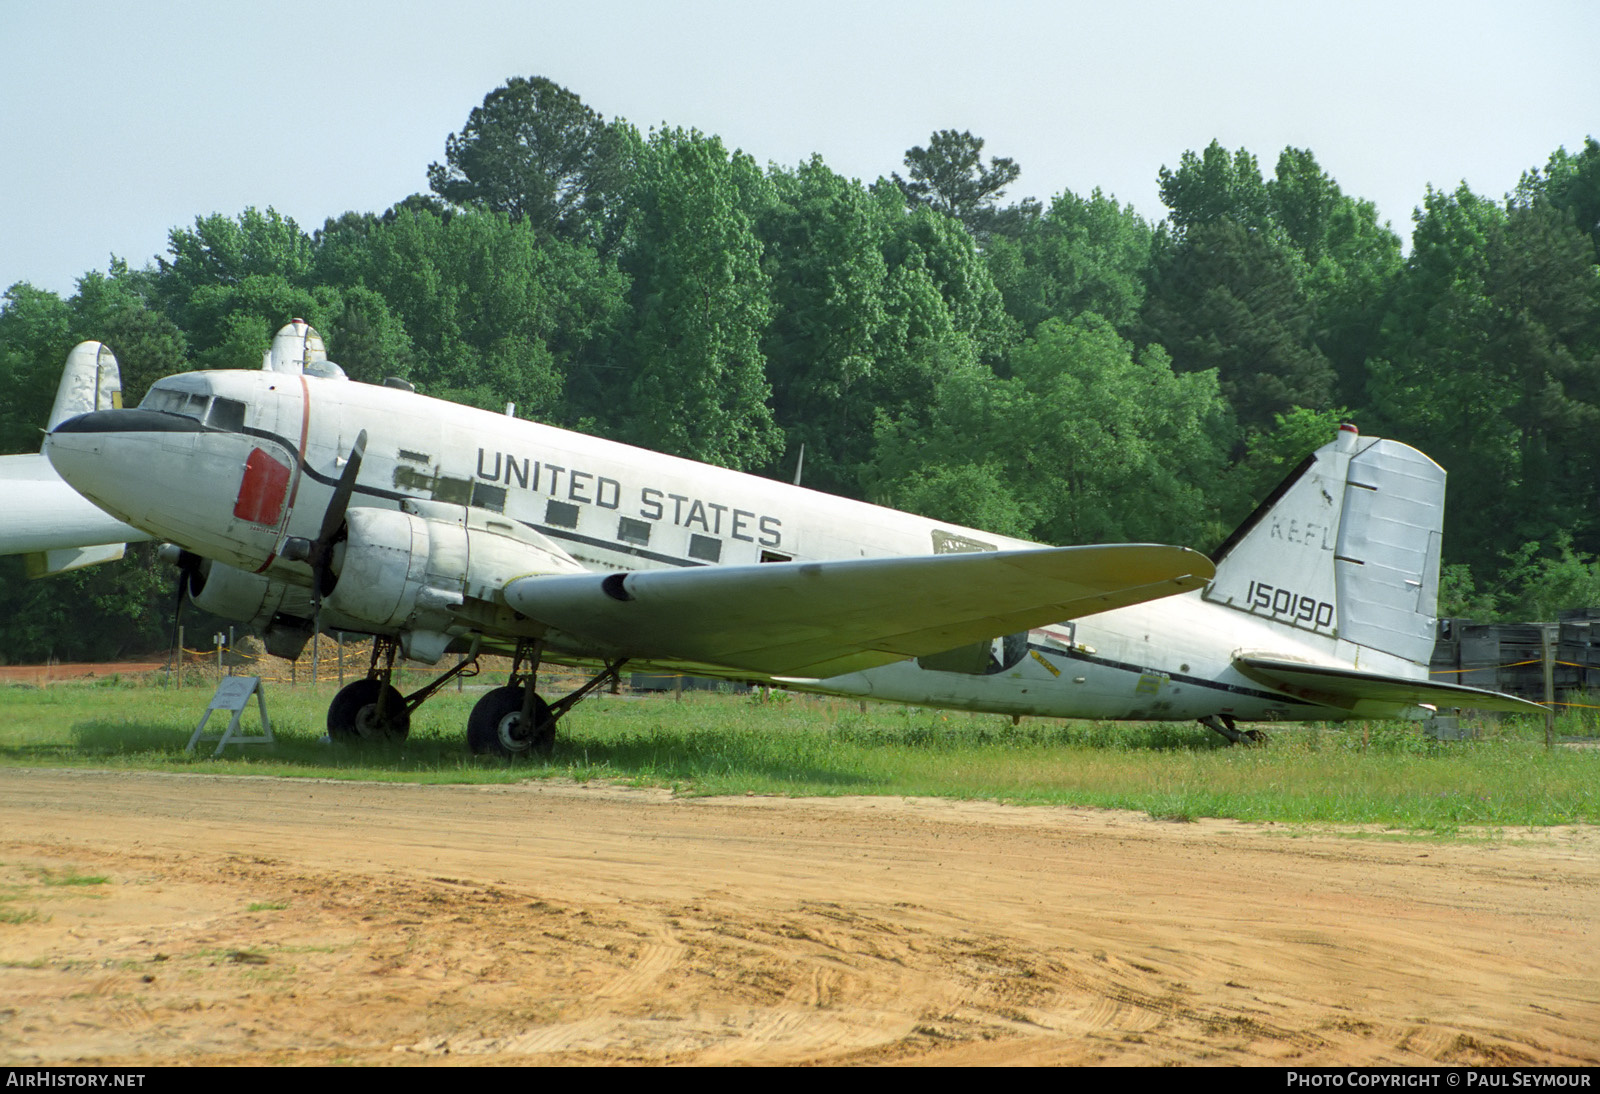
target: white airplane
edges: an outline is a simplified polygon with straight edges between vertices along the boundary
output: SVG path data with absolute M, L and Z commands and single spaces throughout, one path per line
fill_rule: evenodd
M 295 653 L 316 628 L 376 635 L 370 674 L 335 696 L 327 720 L 333 737 L 403 735 L 414 707 L 488 648 L 516 653 L 510 681 L 480 699 L 467 724 L 476 752 L 548 751 L 559 716 L 627 663 L 835 694 L 1017 715 L 1198 721 L 1238 741 L 1237 721 L 1426 716 L 1434 706 L 1534 712 L 1542 708 L 1499 693 L 1429 681 L 1445 473 L 1423 454 L 1395 441 L 1360 438 L 1351 426 L 1303 463 L 1223 547 L 1216 565 L 1187 548 L 1140 544 L 1049 548 L 516 419 L 420 396 L 402 382 L 356 384 L 326 358 L 316 334 L 298 320 L 280 332 L 260 371 L 203 371 L 159 380 L 136 409 L 94 411 L 56 426 L 46 450 L 65 480 L 115 517 L 179 546 L 194 600 L 208 612 L 262 626 L 274 652 Z M 551 704 L 533 691 L 541 660 L 600 666 L 586 686 Z M 395 652 L 431 664 L 455 650 L 459 662 L 418 693 L 402 697 L 389 681 Z
M 114 519 L 65 483 L 42 453 L 0 456 L 0 546 L 0 555 L 24 554 L 28 576 L 38 578 L 121 558 L 126 543 L 148 540 L 150 535 Z M 110 350 L 99 342 L 89 341 L 77 345 L 68 355 L 46 430 L 82 413 L 121 408 L 120 365 Z

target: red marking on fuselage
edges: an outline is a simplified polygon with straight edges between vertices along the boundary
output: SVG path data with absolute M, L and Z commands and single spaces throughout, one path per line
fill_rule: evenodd
M 248 457 L 233 513 L 236 518 L 264 525 L 276 525 L 284 507 L 285 494 L 291 475 L 291 469 L 261 448 L 254 448 Z

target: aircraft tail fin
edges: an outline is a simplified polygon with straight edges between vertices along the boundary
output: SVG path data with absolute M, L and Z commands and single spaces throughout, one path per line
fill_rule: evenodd
M 296 317 L 277 332 L 269 350 L 264 354 L 262 370 L 295 374 L 302 374 L 341 379 L 347 378 L 344 369 L 328 359 L 324 341 L 319 333 L 302 319 Z
M 1360 437 L 1353 426 L 1344 425 L 1337 439 L 1308 457 L 1229 538 L 1217 554 L 1217 576 L 1205 595 L 1207 599 L 1294 629 L 1332 636 L 1424 666 L 1429 662 L 1434 641 L 1446 472 L 1424 454 L 1397 441 Z
M 98 410 L 120 409 L 122 405 L 122 388 L 118 361 L 110 349 L 98 341 L 84 341 L 69 352 L 46 429 L 48 433 L 66 419 Z
M 122 558 L 126 540 L 149 537 L 102 512 L 63 481 L 43 454 L 0 455 L 0 496 L 5 499 L 0 527 L 0 555 L 22 554 L 27 575 L 34 579 Z M 96 341 L 85 341 L 69 352 L 48 421 L 48 430 L 76 415 L 122 407 L 119 362 L 109 348 Z

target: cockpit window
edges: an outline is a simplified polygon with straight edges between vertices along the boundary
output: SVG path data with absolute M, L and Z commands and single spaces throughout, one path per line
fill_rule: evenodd
M 245 404 L 238 400 L 219 397 L 214 398 L 208 394 L 181 391 L 157 386 L 150 389 L 140 404 L 141 409 L 176 414 L 197 420 L 219 430 L 242 431 L 245 419 Z
M 203 421 L 210 399 L 207 395 L 157 387 L 152 387 L 140 404 L 140 409 L 152 410 L 182 415 Z
M 245 418 L 245 404 L 241 401 L 218 396 L 213 400 L 206 419 L 207 424 L 217 429 L 236 432 L 243 430 Z

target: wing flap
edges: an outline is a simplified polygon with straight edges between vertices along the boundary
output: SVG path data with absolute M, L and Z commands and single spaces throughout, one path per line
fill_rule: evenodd
M 1260 656 L 1237 656 L 1233 662 L 1238 671 L 1252 679 L 1305 700 L 1376 717 L 1391 716 L 1421 704 L 1489 711 L 1544 714 L 1543 706 L 1503 693 L 1443 682 L 1419 680 Z
M 1172 595 L 1203 586 L 1215 571 L 1206 557 L 1185 548 L 1150 545 L 1115 545 L 930 556 L 713 567 L 603 575 L 529 576 L 508 582 L 503 592 L 509 606 L 569 640 L 610 656 L 698 663 L 768 675 L 826 677 L 944 650 L 1009 633 Z

